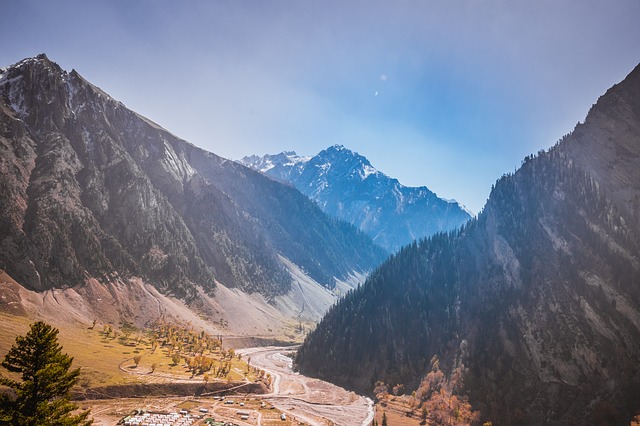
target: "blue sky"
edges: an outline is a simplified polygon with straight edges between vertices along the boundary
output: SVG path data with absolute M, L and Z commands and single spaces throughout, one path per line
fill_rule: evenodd
M 495 180 L 518 167 L 523 156 L 551 146 L 585 116 L 592 103 L 612 85 L 624 78 L 640 61 L 640 0 L 406 0 L 383 1 L 283 0 L 165 1 L 161 0 L 67 1 L 2 1 L 0 19 L 0 67 L 43 52 L 67 70 L 73 69 L 114 97 L 187 141 L 228 158 L 292 150 L 310 156 L 333 144 L 341 144 L 369 158 L 374 167 L 410 186 L 426 185 L 444 198 L 455 198 L 476 213 L 481 209 Z

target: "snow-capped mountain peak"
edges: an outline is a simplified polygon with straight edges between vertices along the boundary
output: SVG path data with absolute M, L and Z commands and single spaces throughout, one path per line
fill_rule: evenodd
M 407 187 L 373 167 L 367 158 L 341 145 L 333 145 L 323 150 L 313 157 L 299 156 L 293 151 L 260 157 L 255 155 L 244 157 L 240 162 L 279 181 L 291 184 L 318 204 L 326 213 L 354 224 L 369 235 L 380 245 L 392 252 L 416 239 L 458 227 L 472 216 L 457 204 L 439 198 L 426 187 Z
M 294 151 L 287 151 L 273 155 L 268 154 L 261 157 L 256 155 L 246 156 L 241 159 L 240 163 L 280 181 L 287 183 L 289 182 L 289 175 L 294 172 L 311 159 L 311 157 L 305 156 L 300 156 Z

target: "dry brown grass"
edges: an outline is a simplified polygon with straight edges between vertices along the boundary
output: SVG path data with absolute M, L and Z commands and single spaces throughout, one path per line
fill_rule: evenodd
M 191 372 L 181 363 L 173 366 L 167 348 L 158 348 L 152 352 L 151 345 L 142 332 L 132 335 L 126 342 L 119 338 L 105 337 L 101 324 L 97 324 L 94 329 L 89 329 L 91 324 L 84 325 L 76 323 L 59 328 L 59 340 L 63 347 L 63 351 L 74 357 L 73 367 L 81 367 L 80 385 L 84 387 L 119 385 L 130 383 L 169 381 L 173 379 L 180 380 L 202 380 L 204 375 L 198 375 L 192 378 Z M 27 332 L 32 321 L 25 317 L 0 313 L 0 358 L 4 356 L 15 342 L 16 336 L 23 335 Z M 219 378 L 211 377 L 210 381 L 236 381 L 245 380 L 254 381 L 257 377 L 255 373 L 247 371 L 246 361 L 235 358 L 231 362 L 232 368 L 228 377 Z M 219 362 L 222 358 L 222 354 L 219 350 L 205 354 Z M 137 367 L 132 359 L 136 356 L 142 357 Z M 151 374 L 152 364 L 156 364 L 155 374 Z M 137 337 L 141 337 L 137 344 Z
M 96 330 L 89 330 L 86 326 L 79 325 L 60 328 L 59 339 L 64 351 L 74 358 L 73 367 L 81 367 L 81 376 L 80 383 L 84 386 L 101 386 L 139 381 L 136 377 L 123 375 L 119 368 L 120 363 L 129 358 L 132 348 L 126 347 L 114 340 L 102 338 Z M 0 313 L 0 358 L 4 356 L 15 342 L 16 336 L 26 334 L 32 321 L 25 317 L 9 315 Z

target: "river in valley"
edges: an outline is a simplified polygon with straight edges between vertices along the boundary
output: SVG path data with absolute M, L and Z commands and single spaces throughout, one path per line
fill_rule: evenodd
M 372 422 L 374 415 L 373 402 L 369 399 L 322 380 L 306 377 L 292 370 L 292 359 L 286 355 L 293 349 L 291 347 L 265 347 L 247 348 L 236 351 L 242 354 L 244 359 L 251 358 L 251 365 L 263 369 L 272 376 L 272 393 L 262 396 L 270 403 L 283 412 L 309 425 L 320 426 L 331 424 L 346 426 L 367 426 Z

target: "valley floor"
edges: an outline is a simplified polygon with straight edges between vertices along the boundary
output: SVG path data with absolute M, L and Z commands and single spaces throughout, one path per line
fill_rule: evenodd
M 291 369 L 291 359 L 286 354 L 292 348 L 272 347 L 250 348 L 239 350 L 245 358 L 251 357 L 251 365 L 264 369 L 273 377 L 272 392 L 263 395 L 243 394 L 227 396 L 225 402 L 211 395 L 204 397 L 130 398 L 90 401 L 82 401 L 81 408 L 90 408 L 96 425 L 115 425 L 121 418 L 135 410 L 143 410 L 151 412 L 178 412 L 183 408 L 195 414 L 213 418 L 218 421 L 226 421 L 241 425 L 296 425 L 301 424 L 317 426 L 331 425 L 354 426 L 365 426 L 370 424 L 374 416 L 373 401 L 326 382 L 300 375 Z M 203 418 L 192 424 L 205 424 Z M 200 408 L 208 410 L 206 414 L 200 414 Z M 248 419 L 241 420 L 241 415 L 248 415 Z M 285 421 L 280 417 L 285 414 Z

